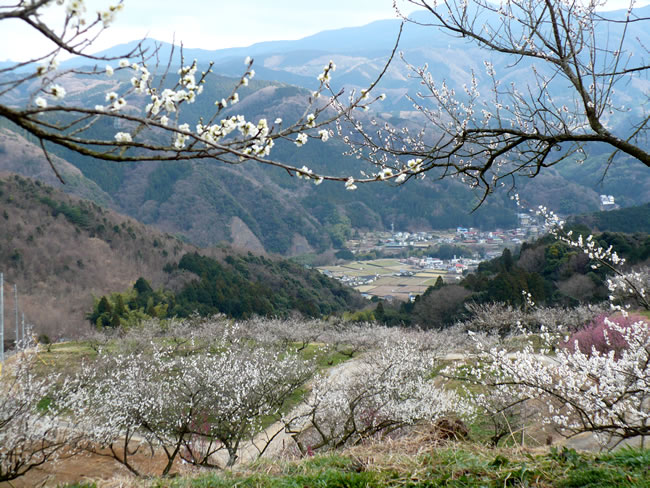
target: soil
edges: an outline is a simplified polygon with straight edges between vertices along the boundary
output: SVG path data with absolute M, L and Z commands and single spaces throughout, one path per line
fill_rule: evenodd
M 88 454 L 78 454 L 71 457 L 64 454 L 57 460 L 32 469 L 25 475 L 10 482 L 0 483 L 0 488 L 19 488 L 56 487 L 70 483 L 95 482 L 98 488 L 126 487 L 145 486 L 144 482 L 138 479 L 126 468 L 112 458 L 100 455 L 87 453 Z M 158 453 L 152 458 L 149 452 L 145 452 L 130 457 L 130 463 L 137 467 L 144 476 L 151 476 L 160 475 L 166 463 L 166 459 L 163 453 Z M 170 473 L 189 473 L 194 469 L 177 462 Z

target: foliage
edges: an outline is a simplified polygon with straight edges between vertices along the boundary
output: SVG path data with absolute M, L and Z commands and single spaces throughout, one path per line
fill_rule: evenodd
M 121 327 L 126 328 L 136 325 L 143 320 L 154 318 L 164 318 L 168 316 L 168 310 L 174 303 L 174 297 L 172 293 L 159 290 L 155 292 L 144 278 L 140 277 L 136 282 L 131 290 L 124 293 L 115 293 L 95 299 L 92 311 L 86 316 L 90 323 L 101 328 L 108 327 L 116 329 Z
M 179 269 L 189 271 L 201 278 L 188 284 L 176 296 L 176 306 L 170 310 L 170 315 L 187 316 L 197 310 L 202 316 L 221 312 L 234 317 L 249 317 L 254 314 L 268 316 L 287 316 L 290 311 L 297 311 L 309 317 L 317 317 L 340 313 L 359 306 L 363 302 L 359 295 L 337 282 L 322 275 L 314 270 L 310 270 L 289 261 L 277 261 L 251 255 L 228 256 L 222 264 L 213 259 L 195 254 L 185 254 L 178 265 Z
M 522 292 L 529 294 L 534 303 L 553 307 L 575 307 L 581 304 L 594 304 L 606 300 L 610 293 L 607 288 L 607 269 L 593 269 L 589 256 L 565 242 L 555 240 L 549 237 L 544 237 L 532 243 L 524 243 L 518 253 L 513 256 L 509 250 L 504 250 L 502 256 L 479 264 L 477 271 L 465 277 L 460 284 L 472 293 L 463 299 L 467 303 L 472 302 L 482 304 L 499 302 L 515 307 L 526 307 L 526 296 Z M 592 241 L 625 257 L 630 265 L 645 261 L 650 253 L 648 236 L 643 234 L 604 233 L 594 237 Z M 452 315 L 445 319 L 432 320 L 428 323 L 449 323 L 463 318 L 465 311 L 461 301 Z M 435 298 L 434 290 L 431 286 L 416 302 L 416 309 Z M 580 235 L 588 235 L 588 229 L 582 229 Z
M 54 200 L 47 196 L 43 196 L 39 200 L 52 209 L 52 216 L 55 217 L 61 213 L 67 220 L 73 224 L 83 229 L 88 229 L 91 227 L 92 223 L 93 212 L 88 209 L 87 205 L 83 205 L 77 206 L 68 204 L 64 202 Z
M 87 317 L 91 323 L 103 327 L 128 327 L 148 318 L 188 317 L 195 313 L 205 317 L 220 313 L 237 318 L 249 318 L 255 315 L 270 317 L 286 317 L 295 312 L 313 318 L 338 314 L 359 308 L 363 305 L 363 299 L 353 290 L 317 272 L 286 260 L 274 260 L 252 254 L 242 255 L 228 253 L 222 261 L 195 253 L 189 253 L 184 255 L 176 266 L 166 266 L 168 273 L 188 272 L 195 278 L 181 286 L 177 292 L 162 290 L 154 291 L 144 278 L 139 278 L 132 290 L 122 293 L 115 293 L 95 299 L 93 308 Z

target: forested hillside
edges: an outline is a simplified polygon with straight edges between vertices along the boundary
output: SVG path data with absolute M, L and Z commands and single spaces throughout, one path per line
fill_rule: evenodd
M 285 255 L 320 253 L 340 247 L 345 236 L 357 229 L 381 230 L 395 226 L 396 230 L 440 229 L 460 226 L 488 229 L 516 227 L 516 208 L 505 191 L 496 193 L 475 212 L 479 196 L 455 180 L 438 181 L 433 171 L 428 178 L 400 186 L 389 184 L 362 185 L 356 192 L 347 192 L 341 184 L 328 183 L 318 186 L 291 177 L 282 171 L 252 163 L 228 165 L 210 160 L 201 161 L 133 164 L 98 161 L 52 146 L 57 166 L 66 180 L 65 191 L 88 198 L 167 232 L 182 235 L 195 245 L 212 246 L 223 241 L 257 253 L 263 251 Z M 639 204 L 649 197 L 644 175 L 630 162 L 617 163 L 617 170 L 596 190 L 593 175 L 598 173 L 593 166 L 601 156 L 597 154 L 576 170 L 571 162 L 549 170 L 535 179 L 521 182 L 520 193 L 530 206 L 552 203 L 553 209 L 563 214 L 584 213 L 598 209 L 598 190 L 621 196 L 620 175 L 638 180 L 640 191 L 619 197 L 622 204 Z M 287 124 L 301 116 L 310 93 L 303 88 L 255 79 L 241 89 L 241 101 L 224 111 L 224 116 L 241 114 L 250 120 L 283 118 Z M 365 168 L 356 158 L 343 155 L 347 146 L 334 140 L 324 143 L 316 138 L 299 149 L 292 141 L 278 141 L 274 149 L 275 157 L 299 167 L 304 164 L 316 171 L 344 173 Z M 13 171 L 54 184 L 58 183 L 41 151 L 29 137 L 16 134 L 7 123 L 0 133 L 0 170 Z M 82 77 L 70 81 L 69 103 L 102 103 L 105 90 L 121 90 L 129 83 L 128 76 L 116 74 L 113 78 L 97 79 L 87 85 Z M 233 78 L 215 75 L 210 78 L 201 97 L 211 100 L 228 96 L 236 82 Z M 417 119 L 410 120 L 406 113 L 371 113 L 365 122 L 375 118 L 397 127 L 419 128 Z M 179 122 L 188 122 L 192 127 L 201 116 L 208 117 L 209 107 L 198 103 L 187 105 Z M 100 122 L 92 129 L 96 135 L 116 132 L 112 124 Z
M 646 233 L 650 233 L 650 202 L 645 205 L 600 212 L 572 217 L 569 222 L 586 226 L 600 232 L 622 232 L 633 233 L 637 232 Z
M 398 304 L 379 304 L 374 313 L 376 319 L 389 324 L 401 323 L 435 328 L 446 327 L 469 316 L 466 304 L 485 304 L 497 302 L 525 309 L 529 300 L 539 306 L 554 306 L 573 307 L 583 304 L 596 304 L 607 300 L 609 295 L 605 281 L 611 272 L 606 267 L 592 268 L 593 263 L 583 251 L 567 245 L 551 236 L 546 236 L 532 243 L 525 243 L 514 253 L 506 248 L 500 257 L 481 263 L 476 271 L 457 282 L 444 283 L 441 279 L 412 303 Z M 650 235 L 646 233 L 629 234 L 608 232 L 593 235 L 597 245 L 606 249 L 610 246 L 620 256 L 626 259 L 626 266 L 636 266 L 650 262 Z M 583 226 L 574 226 L 575 235 L 582 234 L 585 239 L 592 232 Z
M 225 313 L 237 317 L 254 315 L 287 315 L 294 311 L 313 316 L 321 316 L 356 308 L 363 301 L 357 293 L 317 272 L 283 260 L 241 253 L 226 247 L 201 250 L 171 235 L 163 233 L 90 202 L 69 196 L 42 183 L 15 175 L 4 175 L 0 180 L 0 266 L 7 288 L 17 284 L 21 309 L 29 321 L 35 324 L 39 333 L 45 333 L 53 339 L 77 336 L 90 329 L 86 315 L 92 312 L 94 297 L 130 290 L 141 276 L 152 291 L 163 289 L 171 296 L 177 293 L 172 306 L 164 308 L 169 314 L 186 316 L 196 311 L 203 314 Z M 148 312 L 150 295 L 133 310 Z

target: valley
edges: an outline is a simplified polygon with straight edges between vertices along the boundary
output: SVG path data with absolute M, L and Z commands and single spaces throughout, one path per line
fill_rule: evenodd
M 397 0 L 386 5 L 395 17 L 371 22 L 376 0 L 314 2 L 200 2 L 200 6 L 145 0 L 98 7 L 84 0 L 35 0 L 0 6 L 0 49 L 19 61 L 0 61 L 0 487 L 113 488 L 273 488 L 320 487 L 357 488 L 429 487 L 646 488 L 650 482 L 650 321 L 650 118 L 647 114 L 650 6 L 631 4 L 627 10 L 604 11 L 610 2 Z M 247 40 L 278 24 L 289 37 L 299 22 L 352 19 L 353 10 L 371 23 L 239 48 L 234 26 Z M 134 41 L 130 33 L 143 29 L 174 42 Z M 33 39 L 55 44 L 29 60 Z M 169 26 L 183 30 L 200 43 L 177 42 Z M 18 23 L 30 33 L 11 34 Z

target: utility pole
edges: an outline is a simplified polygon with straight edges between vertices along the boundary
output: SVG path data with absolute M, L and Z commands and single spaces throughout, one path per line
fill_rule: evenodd
M 14 298 L 15 320 L 15 325 L 16 329 L 15 340 L 15 345 L 16 351 L 18 350 L 19 334 L 18 308 L 18 303 L 17 286 L 18 285 L 14 284 Z
M 0 273 L 0 362 L 4 362 L 4 280 L 3 273 Z

